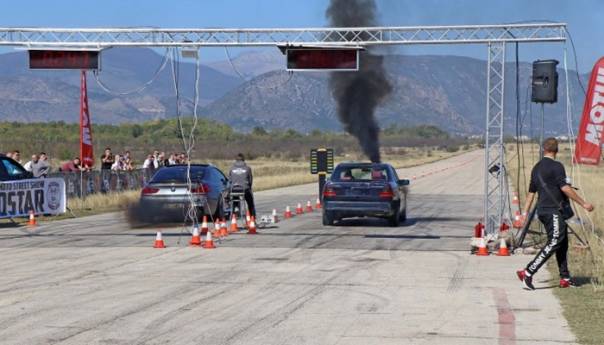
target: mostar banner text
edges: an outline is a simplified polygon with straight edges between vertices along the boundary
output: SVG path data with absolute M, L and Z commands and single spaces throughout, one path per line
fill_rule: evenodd
M 60 178 L 48 178 L 44 179 L 32 179 L 4 182 L 0 182 L 0 218 L 27 216 L 31 210 L 36 214 L 61 214 L 66 212 L 66 193 L 64 180 Z

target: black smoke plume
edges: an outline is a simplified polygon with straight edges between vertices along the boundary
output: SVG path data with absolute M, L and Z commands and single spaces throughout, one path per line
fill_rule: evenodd
M 357 138 L 363 151 L 372 162 L 380 162 L 379 141 L 379 128 L 374 115 L 376 108 L 380 103 L 391 91 L 391 86 L 388 80 L 382 63 L 383 57 L 375 54 L 368 50 L 360 53 L 359 72 L 331 72 L 329 83 L 333 96 L 337 103 L 338 116 L 346 131 Z M 363 27 L 376 26 L 376 5 L 374 0 L 331 0 L 326 15 L 333 27 Z

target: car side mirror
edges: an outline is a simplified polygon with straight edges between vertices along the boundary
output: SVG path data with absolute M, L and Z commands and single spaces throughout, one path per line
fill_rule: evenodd
M 410 185 L 410 180 L 406 179 L 400 179 L 402 180 L 398 180 L 398 185 L 401 186 L 406 186 Z

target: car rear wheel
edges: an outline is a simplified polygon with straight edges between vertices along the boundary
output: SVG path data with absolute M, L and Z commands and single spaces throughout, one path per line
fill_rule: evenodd
M 334 216 L 331 212 L 327 211 L 323 211 L 322 218 L 322 224 L 325 226 L 332 226 L 334 223 Z
M 401 214 L 399 210 L 397 210 L 394 215 L 391 216 L 388 220 L 390 226 L 393 227 L 398 227 L 400 224 L 401 218 Z

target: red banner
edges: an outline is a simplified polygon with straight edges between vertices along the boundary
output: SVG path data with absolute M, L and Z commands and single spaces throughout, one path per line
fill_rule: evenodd
M 604 122 L 604 56 L 594 66 L 590 79 L 585 102 L 577 140 L 574 160 L 578 163 L 583 164 L 589 164 L 598 165 L 601 159 L 601 146 L 603 142 Z
M 87 94 L 86 73 L 83 69 L 81 72 L 81 95 L 80 104 L 80 155 L 82 162 L 82 166 L 92 167 L 94 164 L 92 137 L 92 131 L 88 103 Z

